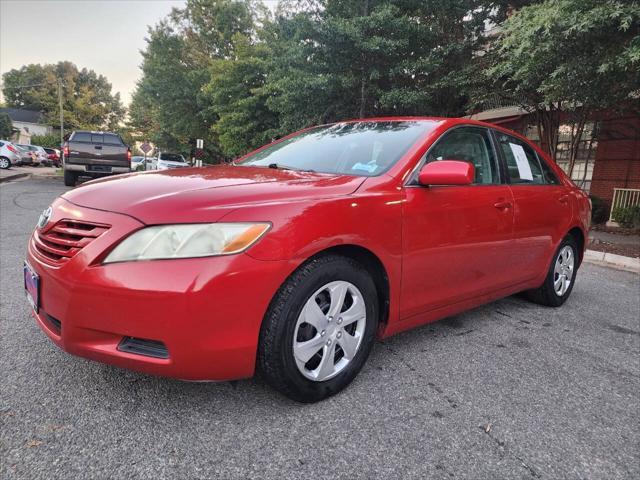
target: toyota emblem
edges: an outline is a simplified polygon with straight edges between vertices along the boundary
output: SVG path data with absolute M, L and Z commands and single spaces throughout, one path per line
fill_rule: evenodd
M 50 219 L 52 215 L 52 207 L 50 206 L 44 210 L 41 214 L 38 220 L 37 224 L 38 228 L 42 229 L 46 226 Z

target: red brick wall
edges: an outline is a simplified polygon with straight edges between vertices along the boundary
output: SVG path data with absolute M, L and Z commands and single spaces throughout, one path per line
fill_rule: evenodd
M 614 188 L 640 188 L 640 115 L 629 115 L 624 117 L 603 119 L 598 137 L 598 144 L 590 193 L 601 198 L 610 204 L 612 200 Z

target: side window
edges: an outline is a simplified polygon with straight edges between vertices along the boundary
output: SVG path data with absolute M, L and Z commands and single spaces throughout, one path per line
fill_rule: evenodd
M 542 171 L 537 155 L 533 149 L 526 143 L 515 137 L 496 131 L 496 135 L 498 143 L 506 161 L 510 183 L 515 184 L 546 184 Z
M 441 160 L 454 160 L 465 161 L 473 164 L 475 168 L 475 184 L 499 184 L 500 182 L 495 153 L 493 149 L 487 129 L 478 127 L 459 127 L 445 134 L 429 151 L 426 158 L 426 163 Z
M 539 155 L 537 155 L 540 165 L 541 165 L 545 181 L 549 184 L 557 185 L 561 184 L 557 176 L 549 166 L 544 158 Z

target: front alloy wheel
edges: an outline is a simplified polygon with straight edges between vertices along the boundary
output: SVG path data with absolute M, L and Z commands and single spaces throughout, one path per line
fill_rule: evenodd
M 289 277 L 276 294 L 263 320 L 258 347 L 258 368 L 270 385 L 292 399 L 302 402 L 315 402 L 337 393 L 353 380 L 365 362 L 373 344 L 378 323 L 378 293 L 368 270 L 353 259 L 337 255 L 326 255 L 308 261 Z
M 328 380 L 341 372 L 355 357 L 361 345 L 366 325 L 366 311 L 362 294 L 353 284 L 345 281 L 335 281 L 325 285 L 312 294 L 299 315 L 293 337 L 293 351 L 298 369 L 306 378 L 316 382 Z

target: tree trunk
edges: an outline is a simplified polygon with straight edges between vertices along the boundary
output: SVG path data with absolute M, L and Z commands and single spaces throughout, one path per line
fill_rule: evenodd
M 359 118 L 364 118 L 367 112 L 366 107 L 368 102 L 367 93 L 367 71 L 366 67 L 367 63 L 365 55 L 363 55 L 362 62 L 363 64 L 361 74 L 361 82 L 360 101 Z M 369 0 L 364 0 L 363 9 L 363 16 L 369 16 Z
M 548 153 L 551 158 L 556 162 L 556 156 L 558 139 L 559 117 L 559 110 L 551 105 L 548 109 L 544 106 L 536 109 L 535 114 L 538 130 L 540 136 L 541 148 Z
M 574 169 L 584 130 L 586 119 L 585 109 L 580 107 L 579 111 L 574 110 L 572 114 L 574 120 L 572 123 L 569 150 L 569 162 L 567 170 L 567 175 L 571 178 Z

